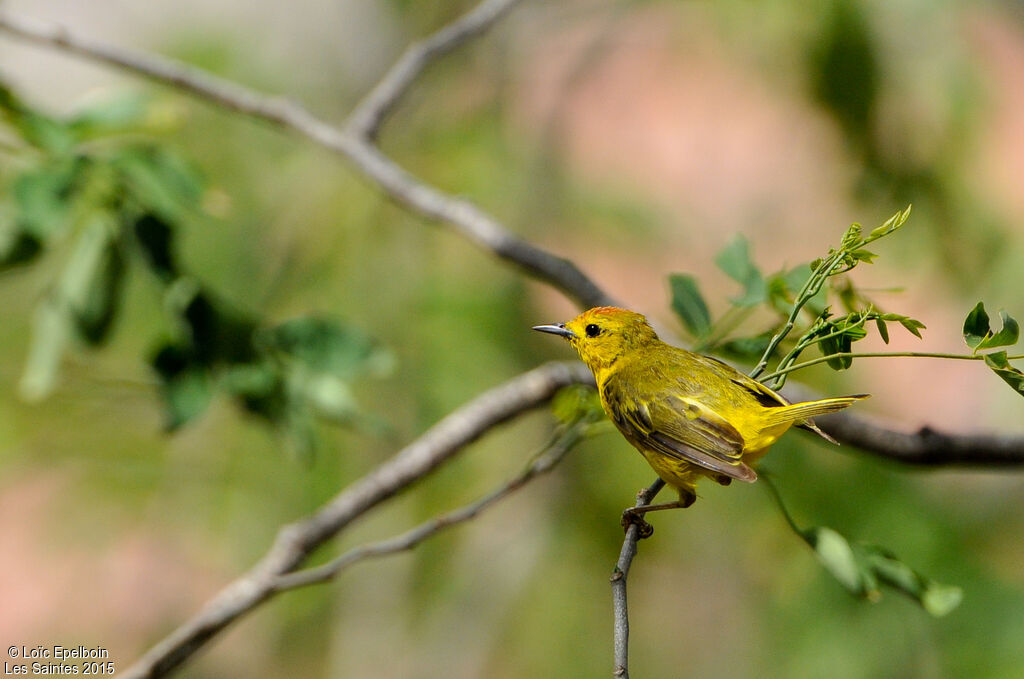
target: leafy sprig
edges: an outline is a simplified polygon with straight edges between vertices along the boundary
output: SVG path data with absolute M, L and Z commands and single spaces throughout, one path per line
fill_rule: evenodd
M 687 274 L 673 274 L 669 279 L 672 295 L 672 306 L 693 338 L 696 351 L 717 352 L 739 360 L 755 360 L 751 377 L 774 380 L 773 387 L 780 388 L 804 351 L 816 346 L 833 369 L 848 369 L 857 355 L 852 352 L 852 344 L 868 336 L 870 327 L 874 327 L 884 342 L 889 343 L 889 323 L 897 323 L 920 339 L 924 323 L 909 316 L 882 310 L 843 276 L 861 263 L 871 263 L 878 256 L 866 246 L 899 230 L 911 215 L 909 206 L 866 234 L 858 223 L 851 225 L 844 234 L 839 245 L 830 249 L 826 255 L 805 265 L 763 276 L 751 258 L 747 241 L 739 236 L 715 258 L 719 268 L 742 286 L 741 295 L 730 299 L 730 308 L 714 322 L 695 278 Z M 752 336 L 731 337 L 732 333 L 756 312 L 759 306 L 780 317 L 777 324 Z M 830 294 L 846 312 L 838 315 L 828 301 Z M 773 358 L 779 358 L 775 368 L 768 378 L 762 376 Z M 798 331 L 799 335 L 794 340 L 790 335 Z
M 942 617 L 953 611 L 962 601 L 963 593 L 960 587 L 939 583 L 911 568 L 887 549 L 874 545 L 851 541 L 834 529 L 824 526 L 800 527 L 783 502 L 780 492 L 768 474 L 762 474 L 762 478 L 772 495 L 788 526 L 812 549 L 825 570 L 852 595 L 870 602 L 881 600 L 883 584 L 913 599 L 933 617 Z
M 36 110 L 0 83 L 0 126 L 8 143 L 2 151 L 13 160 L 0 168 L 0 270 L 33 265 L 48 255 L 63 260 L 36 310 L 33 334 L 19 390 L 26 399 L 43 399 L 55 389 L 64 355 L 76 342 L 99 347 L 107 342 L 119 316 L 124 287 L 131 268 L 144 271 L 158 282 L 169 327 L 163 339 L 156 339 L 150 361 L 160 385 L 168 430 L 178 429 L 200 416 L 217 394 L 226 395 L 248 412 L 271 424 L 300 455 L 308 455 L 314 445 L 316 419 L 380 429 L 379 422 L 359 412 L 350 384 L 363 375 L 378 375 L 387 370 L 391 356 L 359 329 L 337 318 L 303 317 L 275 325 L 249 311 L 241 311 L 189 274 L 175 247 L 183 230 L 204 219 L 205 179 L 189 162 L 152 141 L 172 117 L 152 102 L 139 97 L 117 97 L 60 120 Z
M 830 248 L 826 255 L 801 267 L 764 277 L 753 263 L 745 240 L 736 239 L 715 259 L 719 267 L 742 287 L 741 295 L 730 299 L 730 309 L 714 322 L 694 278 L 683 273 L 671 276 L 672 306 L 695 341 L 696 349 L 757 358 L 750 375 L 778 389 L 792 372 L 823 362 L 836 370 L 847 370 L 858 357 L 913 356 L 983 360 L 1018 391 L 1024 391 L 1024 373 L 1011 366 L 1005 351 L 979 354 L 982 350 L 1014 344 L 1020 335 L 1017 322 L 1001 311 L 1002 327 L 997 333 L 991 329 L 983 305 L 979 304 L 965 322 L 964 337 L 974 353 L 967 355 L 909 352 L 854 353 L 853 344 L 867 337 L 873 327 L 885 344 L 890 343 L 889 324 L 897 323 L 919 339 L 925 324 L 909 316 L 882 310 L 845 276 L 861 263 L 872 263 L 879 255 L 865 247 L 903 228 L 910 214 L 910 206 L 865 235 L 859 223 L 849 226 L 837 247 Z M 768 481 L 788 525 L 813 550 L 823 566 L 849 593 L 869 601 L 878 601 L 883 583 L 911 597 L 933 616 L 944 616 L 959 605 L 963 593 L 957 587 L 941 585 L 917 572 L 887 550 L 873 545 L 851 542 L 834 529 L 823 526 L 800 528 L 786 509 L 776 488 Z M 779 317 L 778 325 L 752 336 L 732 338 L 728 336 L 759 307 L 765 307 Z M 798 363 L 803 353 L 816 347 L 822 356 Z M 765 373 L 771 360 L 778 358 L 774 371 Z

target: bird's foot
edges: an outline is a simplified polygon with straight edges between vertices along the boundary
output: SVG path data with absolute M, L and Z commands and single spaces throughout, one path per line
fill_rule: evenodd
M 654 527 L 650 523 L 645 521 L 642 513 L 635 511 L 635 508 L 630 508 L 622 511 L 621 525 L 627 532 L 631 525 L 636 525 L 638 529 L 638 539 L 645 539 L 650 537 L 654 532 Z

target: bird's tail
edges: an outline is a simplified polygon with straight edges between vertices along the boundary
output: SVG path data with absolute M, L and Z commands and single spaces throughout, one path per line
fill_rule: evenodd
M 790 423 L 794 423 L 798 426 L 814 432 L 833 443 L 837 443 L 834 439 L 823 432 L 814 424 L 811 418 L 822 415 L 833 413 L 843 409 L 862 399 L 869 398 L 869 393 L 798 403 L 771 409 L 766 413 L 768 426 L 780 425 Z

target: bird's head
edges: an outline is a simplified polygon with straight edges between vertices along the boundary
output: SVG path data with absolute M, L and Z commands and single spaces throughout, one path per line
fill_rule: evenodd
M 610 366 L 622 356 L 658 341 L 658 337 L 643 315 L 617 307 L 596 307 L 582 313 L 571 321 L 559 324 L 535 326 L 534 330 L 564 336 L 579 353 L 581 360 L 596 373 Z

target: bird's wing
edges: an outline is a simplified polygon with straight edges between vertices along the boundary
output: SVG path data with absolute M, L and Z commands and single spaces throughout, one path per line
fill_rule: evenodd
M 672 458 L 692 463 L 710 471 L 745 482 L 754 482 L 757 477 L 756 472 L 741 461 L 744 441 L 739 432 L 715 411 L 692 397 L 669 394 L 659 394 L 652 398 L 625 398 L 610 379 L 604 388 L 605 397 L 616 423 L 629 437 L 647 448 Z
M 726 372 L 732 382 L 748 391 L 764 408 L 774 408 L 792 405 L 787 399 L 765 385 L 737 371 L 727 364 L 712 357 L 699 356 L 707 362 L 720 365 L 722 370 Z M 839 445 L 838 441 L 823 431 L 810 419 L 806 419 L 794 425 L 800 428 L 814 433 L 835 445 Z M 734 374 L 728 375 L 729 370 Z

